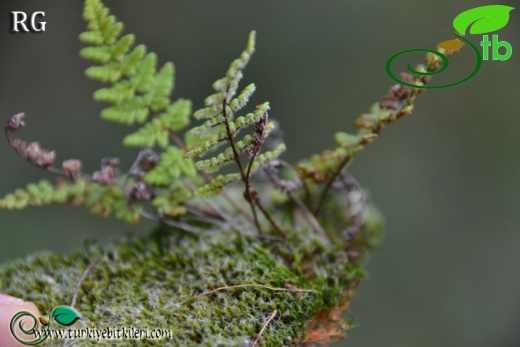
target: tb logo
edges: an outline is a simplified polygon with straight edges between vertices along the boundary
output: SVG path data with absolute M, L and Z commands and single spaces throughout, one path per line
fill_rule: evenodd
M 25 12 L 21 11 L 11 11 L 11 32 L 16 33 L 21 31 L 24 32 L 45 32 L 46 26 L 46 22 L 37 22 L 37 18 L 45 17 L 45 12 L 39 11 L 35 12 L 30 16 L 30 20 L 28 21 L 29 17 Z
M 387 60 L 386 67 L 387 74 L 395 81 L 400 84 L 413 88 L 422 89 L 431 89 L 451 87 L 466 82 L 477 74 L 481 67 L 483 61 L 488 60 L 490 56 L 488 48 L 492 48 L 492 59 L 502 61 L 508 60 L 512 54 L 512 47 L 510 43 L 506 41 L 500 41 L 498 35 L 492 35 L 490 40 L 489 35 L 484 35 L 480 44 L 483 50 L 482 54 L 474 44 L 465 37 L 467 31 L 471 34 L 487 34 L 501 29 L 506 26 L 510 18 L 510 13 L 514 8 L 510 6 L 500 5 L 488 5 L 471 9 L 463 12 L 456 16 L 452 24 L 457 32 L 444 31 L 455 37 L 451 40 L 443 41 L 437 45 L 437 50 L 419 48 L 402 51 L 395 54 Z M 420 52 L 425 52 L 430 54 L 430 61 L 437 61 L 440 66 L 431 71 L 426 71 L 424 65 L 420 71 L 413 68 L 410 62 L 407 66 L 407 69 L 410 74 L 418 76 L 430 76 L 441 73 L 447 69 L 449 64 L 448 56 L 443 53 L 450 53 L 449 55 L 461 49 L 464 45 L 468 45 L 473 51 L 476 57 L 476 63 L 472 72 L 466 77 L 458 81 L 441 85 L 426 85 L 423 83 L 410 83 L 402 80 L 392 72 L 391 67 L 392 62 L 398 57 L 407 53 Z M 500 47 L 503 48 L 504 53 L 499 52 Z M 432 55 L 437 56 L 432 59 Z

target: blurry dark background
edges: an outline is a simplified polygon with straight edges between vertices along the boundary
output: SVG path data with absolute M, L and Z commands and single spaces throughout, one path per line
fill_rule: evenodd
M 467 83 L 452 88 L 425 92 L 417 101 L 415 114 L 392 126 L 356 160 L 351 169 L 388 219 L 384 246 L 370 259 L 369 280 L 363 283 L 350 312 L 359 326 L 341 346 L 428 347 L 511 347 L 520 346 L 520 176 L 520 78 L 520 10 L 514 10 L 508 26 L 498 32 L 500 40 L 506 40 L 514 46 L 512 58 L 504 62 L 485 61 L 479 74 Z M 465 10 L 490 3 L 482 1 L 458 2 L 439 0 L 434 2 L 370 0 L 366 1 L 326 0 L 247 1 L 243 0 L 105 1 L 132 34 L 160 56 L 161 63 L 174 60 L 178 73 L 174 98 L 187 97 L 199 108 L 213 81 L 221 77 L 231 61 L 243 50 L 249 30 L 258 30 L 258 50 L 246 72 L 246 82 L 257 82 L 258 91 L 253 102 L 271 101 L 271 116 L 281 121 L 289 150 L 284 157 L 292 162 L 331 146 L 334 130 L 352 130 L 352 121 L 383 95 L 392 83 L 384 69 L 387 58 L 398 51 L 419 47 L 432 48 L 449 37 L 437 29 L 452 29 L 453 17 Z M 91 101 L 91 93 L 100 85 L 84 78 L 83 70 L 90 64 L 79 58 L 78 34 L 83 31 L 82 1 L 4 1 L 0 1 L 0 117 L 2 122 L 21 110 L 27 112 L 28 126 L 22 137 L 41 141 L 45 147 L 58 150 L 59 159 L 77 157 L 83 160 L 88 171 L 94 170 L 103 156 L 119 156 L 129 166 L 136 150 L 121 148 L 120 141 L 129 129 L 99 120 L 98 114 L 102 106 Z M 0 263 L 40 250 L 66 251 L 81 245 L 85 239 L 111 239 L 129 232 L 144 233 L 152 226 L 147 222 L 132 227 L 118 221 L 93 218 L 85 210 L 62 206 L 15 212 L 0 211 Z M 5 143 L 0 142 L 0 196 L 35 180 L 52 177 L 21 160 Z M 41 34 L 9 34 L 9 14 L 11 10 L 46 11 L 47 32 Z M 437 83 L 452 81 L 472 70 L 474 60 L 469 49 L 463 49 Z M 402 70 L 407 62 L 403 59 L 393 70 Z M 481 35 L 470 37 L 478 45 Z

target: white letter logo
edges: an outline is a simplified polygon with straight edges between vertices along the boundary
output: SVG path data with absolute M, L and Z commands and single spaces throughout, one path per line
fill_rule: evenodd
M 37 22 L 37 17 L 45 17 L 45 13 L 41 11 L 34 12 L 31 16 L 29 26 L 27 25 L 27 21 L 28 17 L 26 13 L 22 11 L 11 11 L 11 22 L 12 20 L 11 32 L 44 32 L 46 28 L 46 22 Z

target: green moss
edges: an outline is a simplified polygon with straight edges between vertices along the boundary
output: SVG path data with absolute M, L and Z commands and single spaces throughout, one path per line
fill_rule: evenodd
M 35 302 L 45 316 L 57 305 L 69 305 L 79 279 L 89 264 L 96 258 L 101 259 L 81 285 L 76 307 L 83 317 L 72 327 L 126 327 L 171 329 L 173 333 L 172 345 L 241 346 L 252 342 L 270 315 L 277 309 L 277 314 L 262 335 L 259 346 L 294 346 L 305 337 L 307 324 L 318 312 L 327 312 L 344 301 L 348 291 L 362 279 L 363 272 L 360 266 L 349 259 L 348 252 L 342 249 L 342 245 L 334 246 L 308 232 L 289 231 L 290 240 L 283 242 L 267 238 L 263 240 L 232 230 L 195 237 L 162 226 L 149 237 L 128 239 L 104 245 L 92 244 L 63 256 L 52 253 L 36 254 L 0 267 L 0 287 L 3 292 Z M 379 218 L 371 218 L 359 235 L 372 243 L 362 242 L 369 247 L 380 234 Z M 290 289 L 286 291 L 276 291 L 260 287 L 247 287 L 223 290 L 186 301 L 190 297 L 222 287 L 251 284 Z M 64 343 L 49 341 L 51 346 Z M 302 293 L 298 289 L 313 291 Z

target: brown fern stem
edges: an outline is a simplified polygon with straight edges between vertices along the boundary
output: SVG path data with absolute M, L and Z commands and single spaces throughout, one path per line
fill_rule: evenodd
M 278 224 L 272 217 L 270 213 L 264 208 L 260 201 L 256 201 L 256 204 L 264 216 L 278 233 L 283 236 L 285 236 L 285 235 L 282 229 Z
M 255 225 L 260 235 L 263 235 L 263 231 L 260 225 L 255 207 L 255 201 L 252 195 L 252 188 L 251 188 L 248 175 L 245 172 L 233 139 L 226 111 L 226 99 L 225 97 L 222 103 L 223 111 L 223 116 L 227 135 L 227 139 L 233 152 L 233 156 L 234 160 L 238 167 L 240 175 L 242 180 L 245 185 L 246 189 L 244 194 L 247 202 L 250 204 L 253 215 Z M 248 170 L 250 172 L 251 161 Z
M 353 158 L 350 156 L 346 156 L 342 161 L 337 168 L 332 177 L 328 180 L 326 185 L 321 194 L 320 197 L 318 204 L 313 213 L 316 217 L 319 215 L 332 186 L 334 182 L 339 176 L 341 172 L 350 161 Z

